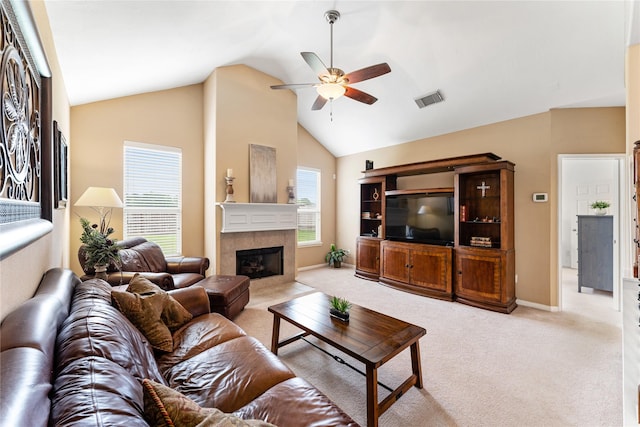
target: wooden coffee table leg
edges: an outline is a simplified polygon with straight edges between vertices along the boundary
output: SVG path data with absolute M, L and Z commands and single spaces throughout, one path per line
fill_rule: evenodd
M 423 387 L 423 383 L 421 365 L 419 346 L 418 340 L 416 340 L 414 344 L 412 344 L 410 348 L 411 354 L 412 369 L 413 373 L 416 377 L 416 382 L 415 387 L 422 389 Z
M 367 403 L 367 427 L 378 427 L 379 408 L 378 401 L 377 369 L 367 365 L 366 370 Z
M 271 349 L 272 353 L 277 355 L 279 344 L 279 339 L 280 321 L 280 317 L 275 314 L 274 313 L 274 317 L 272 333 L 272 338 Z

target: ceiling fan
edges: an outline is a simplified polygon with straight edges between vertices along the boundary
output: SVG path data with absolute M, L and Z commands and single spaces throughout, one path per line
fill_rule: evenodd
M 333 24 L 340 18 L 340 13 L 336 10 L 330 10 L 325 13 L 325 18 L 330 23 L 331 33 L 330 67 L 327 68 L 317 55 L 312 52 L 300 52 L 303 58 L 313 71 L 317 73 L 319 83 L 290 84 L 276 85 L 271 86 L 272 89 L 296 89 L 310 87 L 315 87 L 318 93 L 318 96 L 313 105 L 311 110 L 321 110 L 327 101 L 336 99 L 343 95 L 360 102 L 371 105 L 377 101 L 377 98 L 369 94 L 349 86 L 351 84 L 374 78 L 392 71 L 387 63 L 382 63 L 364 68 L 347 74 L 342 70 L 333 66 Z

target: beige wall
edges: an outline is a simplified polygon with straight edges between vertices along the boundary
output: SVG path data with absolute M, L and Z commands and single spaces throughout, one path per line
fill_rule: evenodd
M 50 268 L 66 265 L 67 259 L 69 209 L 53 210 L 53 231 L 25 248 L 0 261 L 0 319 L 2 319 L 19 304 L 32 296 L 44 272 Z M 67 137 L 70 149 L 73 142 L 69 137 L 69 104 L 64 83 L 62 79 L 58 60 L 53 43 L 44 2 L 29 2 L 41 41 L 45 51 L 52 74 L 53 119 L 58 122 L 60 128 Z
M 330 244 L 334 242 L 336 234 L 336 181 L 335 177 L 336 169 L 336 158 L 305 129 L 298 124 L 298 166 L 317 169 L 321 171 L 321 237 L 322 245 L 315 246 L 299 247 L 297 251 L 297 268 L 317 265 L 324 263 L 324 258 L 329 249 Z M 346 262 L 355 264 L 355 256 L 348 257 Z
M 234 183 L 234 197 L 236 202 L 246 203 L 250 202 L 249 163 L 249 145 L 253 144 L 275 147 L 276 153 L 277 203 L 286 203 L 288 199 L 286 188 L 289 179 L 295 179 L 297 163 L 297 117 L 296 96 L 290 91 L 273 91 L 269 86 L 282 83 L 275 78 L 244 65 L 216 68 L 205 82 L 204 90 L 206 174 L 205 186 L 206 196 L 206 235 L 205 254 L 213 261 L 213 272 L 218 271 L 219 261 L 219 232 L 221 227 L 220 208 L 215 207 L 215 202 L 222 202 L 226 198 L 224 177 L 228 168 L 232 168 L 236 179 Z
M 183 157 L 183 184 L 182 253 L 187 256 L 200 256 L 204 253 L 203 238 L 204 229 L 203 200 L 203 87 L 199 84 L 184 87 L 75 106 L 71 110 L 73 149 L 70 155 L 72 178 L 70 196 L 70 208 L 73 213 L 70 230 L 70 265 L 73 271 L 81 275 L 82 271 L 77 258 L 81 230 L 78 219 L 78 214 L 92 220 L 97 219 L 97 214 L 89 208 L 74 207 L 73 204 L 89 186 L 113 187 L 122 199 L 123 191 L 123 141 L 133 141 L 181 148 Z M 114 236 L 118 239 L 123 237 L 122 209 L 114 209 L 111 224 L 115 230 Z
M 562 153 L 623 153 L 625 149 L 624 124 L 625 108 L 595 108 L 558 110 L 408 143 L 344 157 L 337 159 L 337 244 L 353 251 L 358 233 L 358 182 L 366 159 L 373 160 L 375 168 L 477 153 L 492 152 L 516 164 L 515 185 L 515 233 L 517 286 L 516 293 L 518 299 L 548 306 L 557 306 L 557 200 L 557 154 Z M 443 185 L 443 176 L 435 175 L 422 178 L 420 185 L 437 187 Z M 531 197 L 534 192 L 549 192 L 550 203 L 533 203 Z M 446 174 L 450 182 L 453 187 L 452 174 Z

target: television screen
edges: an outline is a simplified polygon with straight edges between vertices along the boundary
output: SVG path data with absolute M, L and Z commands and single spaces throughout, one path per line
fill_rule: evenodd
M 428 194 L 415 194 L 391 195 L 386 197 L 386 224 L 385 237 L 390 240 L 409 241 L 441 245 L 453 245 L 454 239 L 454 193 L 436 193 Z

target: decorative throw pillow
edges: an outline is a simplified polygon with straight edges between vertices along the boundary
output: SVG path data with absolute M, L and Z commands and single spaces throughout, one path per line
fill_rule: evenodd
M 152 347 L 162 351 L 169 352 L 173 350 L 173 341 L 171 332 L 161 318 L 164 305 L 164 296 L 159 294 L 150 295 L 144 298 L 140 295 L 134 293 L 113 291 L 111 294 L 113 304 L 138 328 L 149 341 Z
M 144 418 L 151 425 L 163 427 L 184 427 L 188 426 L 209 427 L 230 427 L 234 426 L 247 427 L 276 427 L 271 424 L 258 420 L 245 420 L 223 412 L 215 408 L 202 408 L 192 400 L 178 392 L 168 387 L 145 378 L 142 382 L 144 401 Z
M 131 280 L 127 289 L 128 292 L 139 294 L 144 298 L 151 295 L 163 295 L 163 309 L 161 314 L 161 318 L 168 328 L 173 332 L 185 324 L 193 318 L 190 312 L 183 307 L 180 303 L 158 286 L 149 280 L 136 273 Z

